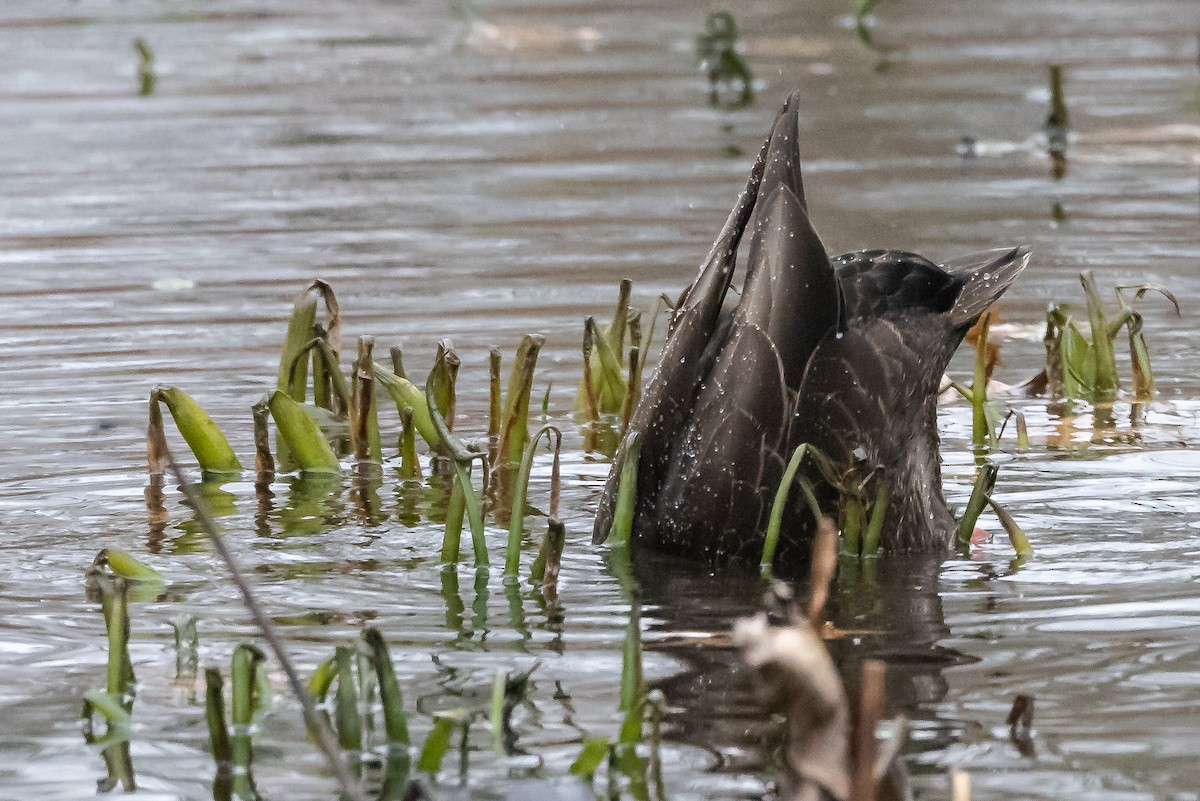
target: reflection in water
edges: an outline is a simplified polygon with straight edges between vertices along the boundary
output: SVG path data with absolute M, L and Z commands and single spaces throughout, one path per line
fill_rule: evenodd
M 751 674 L 729 640 L 732 620 L 758 611 L 765 586 L 755 574 L 713 575 L 692 564 L 648 553 L 637 553 L 634 568 L 651 625 L 646 638 L 646 651 L 668 655 L 683 667 L 676 675 L 650 684 L 667 694 L 666 740 L 708 750 L 715 757 L 711 769 L 718 772 L 763 771 L 783 732 L 763 715 L 750 685 Z M 888 713 L 914 716 L 918 707 L 941 700 L 948 689 L 943 670 L 972 659 L 937 644 L 949 635 L 938 591 L 939 558 L 893 554 L 882 560 L 842 559 L 826 609 L 828 646 L 852 698 L 858 696 L 859 666 L 864 659 L 879 659 L 885 663 Z M 921 749 L 944 747 L 947 737 L 920 742 Z
M 193 483 L 192 485 L 204 504 L 209 514 L 215 518 L 225 517 L 235 514 L 237 495 L 222 488 L 225 482 L 208 479 Z M 171 551 L 175 554 L 201 553 L 208 549 L 208 536 L 202 525 L 194 518 L 190 517 L 176 525 L 182 533 L 171 541 Z
M 341 499 L 344 486 L 341 476 L 315 474 L 305 476 L 296 476 L 288 479 L 287 500 L 278 510 L 278 527 L 274 536 L 288 537 L 299 536 L 314 536 L 339 523 L 345 513 Z

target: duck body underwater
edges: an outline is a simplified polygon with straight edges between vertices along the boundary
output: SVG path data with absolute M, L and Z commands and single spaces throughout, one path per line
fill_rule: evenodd
M 887 481 L 887 497 L 880 543 L 884 551 L 940 551 L 949 547 L 956 521 L 942 493 L 937 427 L 937 396 L 940 379 L 966 332 L 1027 266 L 1029 254 L 1025 247 L 986 251 L 938 265 L 910 252 L 871 250 L 829 258 L 809 219 L 803 188 L 798 141 L 798 96 L 793 94 L 779 113 L 743 191 L 694 282 L 683 293 L 673 315 L 659 365 L 628 426 L 640 439 L 633 544 L 713 561 L 758 561 L 775 490 L 795 449 L 804 443 L 824 459 L 806 459 L 798 477 L 826 515 L 836 510 L 846 482 Z M 794 487 L 788 494 L 778 554 L 784 561 L 804 557 L 815 519 L 804 494 Z M 603 542 L 611 528 L 618 480 L 628 450 L 624 443 L 616 456 L 596 517 L 594 541 Z M 741 297 L 729 297 L 739 244 L 750 230 Z

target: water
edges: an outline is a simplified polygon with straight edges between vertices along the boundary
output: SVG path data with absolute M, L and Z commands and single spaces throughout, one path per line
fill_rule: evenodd
M 1005 300 L 1002 380 L 1018 382 L 1040 366 L 1040 321 L 1048 299 L 1079 300 L 1078 271 L 1093 269 L 1101 286 L 1148 281 L 1169 285 L 1184 305 L 1180 320 L 1155 298 L 1145 301 L 1160 393 L 1141 428 L 1110 431 L 1056 420 L 1039 400 L 1023 401 L 1036 447 L 1002 467 L 1000 495 L 1031 535 L 1036 559 L 1016 570 L 1002 541 L 941 565 L 897 561 L 874 576 L 844 576 L 832 607 L 840 626 L 861 632 L 832 644 L 850 679 L 863 655 L 888 660 L 890 707 L 914 720 L 910 759 L 922 798 L 944 798 L 949 767 L 971 771 L 975 798 L 1196 799 L 1199 579 L 1196 297 L 1200 297 L 1200 141 L 1195 4 L 1176 1 L 881 5 L 870 52 L 847 25 L 848 2 L 760 3 L 736 13 L 760 100 L 743 111 L 714 111 L 690 53 L 708 7 L 689 3 L 527 3 L 481 7 L 473 17 L 442 3 L 152 2 L 14 3 L 0 8 L 1 219 L 0 544 L 9 567 L 2 580 L 0 798 L 92 798 L 104 764 L 79 734 L 79 698 L 104 682 L 103 622 L 81 579 L 99 547 L 121 547 L 154 563 L 169 579 L 165 599 L 133 605 L 133 658 L 140 678 L 132 752 L 144 798 L 210 798 L 211 766 L 195 690 L 176 683 L 168 619 L 183 611 L 200 616 L 203 664 L 227 664 L 232 644 L 254 634 L 233 590 L 172 492 L 166 529 L 149 527 L 143 498 L 145 398 L 154 382 L 178 383 L 202 401 L 245 456 L 251 447 L 249 407 L 271 383 L 290 299 L 315 275 L 339 290 L 347 333 L 405 345 L 413 373 L 428 367 L 436 338 L 452 336 L 463 359 L 460 426 L 478 432 L 485 416 L 487 345 L 511 351 L 526 330 L 547 333 L 534 393 L 551 386 L 550 417 L 566 422 L 580 365 L 581 318 L 609 309 L 620 277 L 632 277 L 640 306 L 689 281 L 735 197 L 779 100 L 801 87 L 808 203 L 830 252 L 882 245 L 916 250 L 936 259 L 992 246 L 1030 244 L 1035 261 Z M 309 669 L 369 621 L 388 635 L 421 739 L 435 709 L 483 705 L 495 666 L 537 669 L 530 708 L 517 716 L 522 745 L 545 762 L 496 759 L 478 725 L 470 790 L 498 798 L 528 775 L 562 775 L 582 735 L 616 732 L 616 674 L 628 604 L 587 538 L 606 464 L 583 457 L 571 432 L 563 510 L 569 533 L 559 609 L 543 609 L 527 591 L 513 605 L 496 575 L 481 588 L 467 567 L 446 587 L 437 568 L 437 525 L 407 523 L 413 502 L 390 477 L 374 495 L 277 483 L 271 508 L 258 509 L 250 483 L 235 484 L 224 523 L 300 663 Z M 672 702 L 666 772 L 672 798 L 758 797 L 769 786 L 768 733 L 725 638 L 731 618 L 754 607 L 758 585 L 668 563 L 645 580 L 647 673 Z M 333 786 L 304 737 L 295 705 L 281 694 L 255 759 L 258 785 L 268 797 L 333 798 Z M 1046 63 L 1064 63 L 1074 132 L 1066 177 L 1056 180 L 1035 136 L 1047 112 Z M 960 503 L 967 493 L 969 413 L 960 405 L 943 414 L 948 495 Z M 1016 692 L 1036 695 L 1035 758 L 1019 756 L 1002 722 Z M 134 36 L 155 49 L 156 93 L 138 98 Z M 975 159 L 955 153 L 964 135 L 978 141 Z

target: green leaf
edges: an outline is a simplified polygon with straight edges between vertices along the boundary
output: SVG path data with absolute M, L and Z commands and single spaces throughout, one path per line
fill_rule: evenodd
M 450 749 L 452 736 L 455 730 L 465 719 L 465 713 L 462 709 L 434 714 L 433 727 L 427 737 L 418 760 L 417 769 L 422 772 L 435 774 L 440 770 L 442 761 L 445 755 Z
M 96 558 L 97 563 L 106 563 L 115 574 L 135 582 L 157 582 L 161 583 L 163 579 L 160 573 L 123 550 L 112 548 L 105 548 L 100 551 Z
M 318 425 L 302 406 L 282 391 L 277 390 L 271 394 L 268 402 L 271 413 L 281 437 L 286 444 L 291 456 L 302 473 L 313 473 L 336 474 L 341 472 L 340 464 L 328 441 Z
M 367 628 L 362 635 L 371 652 L 371 657 L 378 680 L 384 719 L 384 726 L 389 745 L 398 746 L 408 746 L 410 742 L 406 715 L 403 704 L 403 695 L 395 673 L 391 656 L 380 632 L 374 628 Z
M 157 386 L 150 392 L 150 424 L 152 429 L 157 424 L 161 429 L 161 416 L 157 411 L 157 404 L 161 402 L 167 407 L 178 429 L 204 472 L 212 474 L 238 473 L 243 469 L 227 439 L 204 409 L 191 397 L 176 387 Z M 152 432 L 148 435 L 152 438 L 156 435 Z
M 374 367 L 375 377 L 392 398 L 401 414 L 405 408 L 412 410 L 413 420 L 417 432 L 430 448 L 437 450 L 440 439 L 429 414 L 424 392 L 407 379 L 399 376 L 376 361 Z
M 609 741 L 602 737 L 586 737 L 583 742 L 583 746 L 579 754 L 569 768 L 569 773 L 582 778 L 590 780 L 608 755 L 610 747 Z

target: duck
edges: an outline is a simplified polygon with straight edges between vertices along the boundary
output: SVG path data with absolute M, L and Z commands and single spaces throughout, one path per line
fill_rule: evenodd
M 947 550 L 957 523 L 942 490 L 937 414 L 938 384 L 967 331 L 1030 263 L 1026 247 L 997 248 L 938 263 L 901 250 L 867 250 L 829 257 L 810 220 L 801 176 L 799 94 L 793 92 L 778 113 L 742 191 L 694 281 L 683 291 L 672 313 L 661 358 L 630 419 L 628 429 L 638 440 L 632 545 L 715 562 L 758 561 L 775 493 L 796 448 L 805 444 L 824 459 L 806 459 L 795 480 L 806 485 L 822 511 L 834 511 L 845 491 L 837 477 L 887 476 L 888 488 L 880 545 L 884 551 L 931 552 Z M 817 516 L 798 486 L 790 488 L 782 522 L 778 559 L 804 559 Z M 592 542 L 603 543 L 611 530 L 619 479 L 634 438 L 626 436 L 616 454 L 599 502 Z M 740 293 L 731 292 L 742 239 L 749 232 Z

